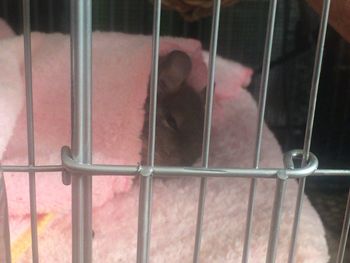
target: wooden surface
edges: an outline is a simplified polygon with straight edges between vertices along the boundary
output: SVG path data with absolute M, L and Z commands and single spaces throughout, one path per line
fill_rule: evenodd
M 348 42 L 350 42 L 350 0 L 331 0 L 331 7 L 330 11 L 329 22 L 338 33 Z M 306 0 L 315 11 L 319 14 L 321 14 L 323 0 Z

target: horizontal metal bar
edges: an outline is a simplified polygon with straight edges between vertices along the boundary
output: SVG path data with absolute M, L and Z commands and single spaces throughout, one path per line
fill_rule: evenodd
M 34 166 L 22 165 L 6 165 L 0 166 L 0 171 L 5 172 L 17 172 L 22 173 L 34 171 L 39 173 L 44 172 L 61 172 L 65 170 L 93 175 L 140 175 L 145 168 L 139 165 L 103 165 L 95 164 L 83 165 L 75 162 L 72 158 L 68 147 L 62 147 L 62 159 L 63 165 L 38 165 Z M 277 173 L 283 169 L 277 168 L 271 169 L 261 168 L 257 169 L 227 168 L 208 168 L 186 167 L 163 167 L 155 166 L 153 169 L 154 176 L 190 176 L 203 177 L 207 176 L 212 177 L 250 177 L 273 178 L 278 178 Z M 308 176 L 350 176 L 350 169 L 315 169 L 318 165 L 314 163 L 309 167 L 294 169 L 286 169 L 287 176 L 292 178 Z M 285 156 L 291 156 L 294 151 L 290 151 Z M 294 166 L 286 166 L 290 168 Z M 297 152 L 300 150 L 294 150 Z
M 62 163 L 66 171 L 72 174 L 77 173 L 81 174 L 96 175 L 115 175 L 119 174 L 126 175 L 135 175 L 139 174 L 140 170 L 139 166 L 134 166 L 112 165 L 104 165 L 88 164 L 84 164 L 74 161 L 71 154 L 69 147 L 65 146 L 62 148 L 61 155 Z
M 314 176 L 350 176 L 350 170 L 334 169 L 319 169 L 314 172 Z
M 36 172 L 62 172 L 64 169 L 65 168 L 61 165 L 42 165 L 44 166 L 37 165 L 33 166 L 23 165 L 24 166 L 18 165 L 3 165 L 5 166 L 0 166 L 0 171 L 5 172 L 16 172 L 21 173 Z
M 278 178 L 278 171 L 285 170 L 286 177 L 299 178 L 313 174 L 316 170 L 318 166 L 318 159 L 312 154 L 310 154 L 310 160 L 306 167 L 294 169 L 251 169 L 218 168 L 188 167 L 153 167 L 153 176 L 178 176 L 219 177 L 245 177 L 268 178 Z M 62 162 L 64 167 L 68 172 L 93 175 L 114 175 L 118 174 L 127 175 L 150 174 L 142 172 L 145 169 L 150 169 L 146 166 L 129 166 L 82 164 L 74 161 L 72 158 L 69 147 L 66 146 L 62 148 Z
M 230 177 L 261 178 L 277 178 L 280 171 L 285 169 L 264 169 L 253 169 L 251 168 L 247 169 L 237 168 L 204 168 L 186 167 L 182 168 L 174 167 L 154 167 L 154 176 L 185 176 L 208 177 Z M 286 169 L 285 172 L 289 178 L 298 178 L 308 176 L 312 174 L 317 166 L 316 163 L 312 165 L 305 169 L 298 169 L 292 170 Z
M 61 172 L 65 170 L 64 166 L 60 165 L 43 165 L 29 166 L 25 165 L 21 166 L 17 165 L 5 165 L 0 167 L 0 171 L 4 172 L 27 173 L 33 171 L 37 173 L 52 172 Z M 110 167 L 110 171 L 103 174 L 104 175 L 118 175 L 118 171 L 114 170 L 120 168 L 125 172 L 120 172 L 120 175 L 139 175 L 141 167 L 136 165 L 132 166 L 106 165 L 101 165 L 93 164 L 89 166 L 93 168 L 97 167 L 105 169 Z M 197 168 L 187 167 L 184 176 L 190 176 L 187 174 L 195 172 L 196 174 L 191 176 L 201 176 L 198 173 L 205 171 L 209 171 L 211 177 L 226 177 L 231 175 L 225 175 L 219 176 L 223 171 L 232 170 L 238 170 L 231 168 L 210 168 L 204 169 L 200 172 Z M 350 170 L 340 169 L 316 169 L 311 176 L 350 176 Z M 269 170 L 268 178 L 273 177 L 274 171 L 276 172 L 284 169 L 254 169 L 256 171 L 264 170 L 265 175 L 265 171 Z M 165 169 L 174 169 L 174 167 L 155 167 L 155 170 L 159 177 L 161 172 L 161 171 Z M 176 173 L 173 174 L 168 176 L 183 176 L 176 166 Z M 244 175 L 250 173 L 250 171 L 246 171 L 240 176 L 234 176 L 237 177 L 248 177 Z M 89 171 L 89 173 L 93 173 L 93 171 Z M 257 176 L 256 172 L 253 176 Z M 238 169 L 241 170 L 248 170 L 246 169 Z M 95 173 L 99 172 L 96 169 Z M 264 177 L 262 174 L 260 177 Z

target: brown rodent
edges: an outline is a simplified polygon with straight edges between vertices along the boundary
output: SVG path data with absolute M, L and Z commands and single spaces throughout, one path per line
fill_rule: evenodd
M 204 111 L 204 92 L 199 93 L 185 82 L 190 73 L 192 65 L 190 57 L 186 53 L 176 50 L 159 59 L 157 101 L 156 139 L 155 156 L 155 164 L 163 166 L 190 166 L 200 157 L 201 153 L 203 133 Z M 145 112 L 144 124 L 142 134 L 143 145 L 142 148 L 142 164 L 147 164 L 147 152 L 149 128 L 149 92 L 144 106 Z

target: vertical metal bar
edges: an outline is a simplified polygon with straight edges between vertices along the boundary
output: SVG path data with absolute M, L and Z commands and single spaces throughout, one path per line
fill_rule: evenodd
M 216 59 L 220 14 L 221 0 L 215 0 L 214 3 L 211 35 L 209 57 L 209 66 L 208 84 L 206 92 L 205 118 L 204 123 L 203 143 L 202 148 L 202 166 L 208 169 L 209 158 L 212 116 L 213 103 L 214 91 L 215 73 Z M 201 179 L 200 185 L 200 189 L 198 207 L 196 227 L 196 232 L 194 249 L 193 262 L 197 263 L 199 262 L 200 252 L 202 233 L 202 228 L 204 212 L 205 202 L 207 183 L 207 178 L 205 177 Z
M 91 163 L 92 148 L 91 137 L 91 114 L 92 110 L 91 85 L 91 62 L 92 56 L 91 45 L 92 37 L 91 33 L 92 25 L 92 11 L 91 0 L 73 0 L 71 3 L 72 55 L 72 103 L 73 107 L 72 136 L 72 155 L 76 162 L 87 164 Z M 92 177 L 84 175 L 74 174 L 72 178 L 72 259 L 73 263 L 92 263 Z
M 309 103 L 308 115 L 305 134 L 304 141 L 303 151 L 302 168 L 306 165 L 309 158 L 312 136 L 313 126 L 316 106 L 318 89 L 320 76 L 321 72 L 322 64 L 323 53 L 325 40 L 330 6 L 330 0 L 324 0 L 320 27 L 318 37 L 312 81 L 311 86 L 310 96 Z M 302 211 L 303 199 L 306 178 L 299 179 L 298 197 L 297 195 L 296 207 L 292 231 L 291 244 L 289 255 L 288 263 L 293 263 L 295 259 L 296 245 L 301 212 Z
M 149 128 L 148 149 L 147 165 L 151 168 L 149 171 L 141 176 L 140 183 L 139 204 L 137 250 L 137 263 L 147 263 L 149 260 L 149 251 L 150 241 L 151 221 L 152 195 L 152 167 L 154 166 L 155 152 L 156 130 L 157 93 L 158 79 L 158 67 L 159 47 L 160 29 L 161 7 L 161 0 L 154 1 L 153 25 L 152 48 L 152 67 L 151 71 L 150 102 Z
M 32 81 L 32 68 L 31 45 L 31 34 L 30 11 L 30 0 L 23 0 L 23 17 L 24 51 L 25 75 L 26 97 L 27 128 L 28 157 L 28 163 L 31 167 L 35 165 L 34 121 L 33 112 L 33 104 Z M 39 263 L 38 248 L 37 223 L 36 193 L 36 187 L 35 172 L 29 172 L 29 186 L 30 202 L 31 224 L 32 257 L 33 263 Z
M 277 8 L 277 0 L 270 0 L 269 10 L 267 24 L 267 28 L 265 42 L 262 73 L 262 76 L 260 84 L 259 105 L 258 104 L 259 114 L 257 128 L 256 142 L 255 149 L 254 166 L 257 170 L 259 166 L 261 150 L 261 145 L 263 133 L 265 110 L 267 93 L 272 50 L 274 32 L 276 12 Z M 251 181 L 249 197 L 247 213 L 247 221 L 246 225 L 245 236 L 242 259 L 242 263 L 247 263 L 249 258 L 250 241 L 251 239 L 252 223 L 254 207 L 257 179 L 253 178 Z
M 74 89 L 73 89 L 75 81 L 74 82 L 75 76 L 75 65 L 74 61 L 75 55 L 75 47 L 74 43 L 76 43 L 76 38 L 77 36 L 75 23 L 73 14 L 75 13 L 76 5 L 75 1 L 69 0 L 67 0 L 71 3 L 69 3 L 70 9 L 69 17 L 70 27 L 70 53 L 71 73 L 71 120 L 70 118 L 71 124 L 70 122 L 71 128 L 71 145 L 73 145 L 73 126 L 74 114 L 73 110 L 74 106 L 74 99 L 73 101 L 74 95 Z
M 285 194 L 286 178 L 280 179 L 281 178 L 277 179 L 277 185 L 275 194 L 273 211 L 272 216 L 270 230 L 269 240 L 267 252 L 266 261 L 268 263 L 274 263 L 276 259 L 277 246 L 278 242 L 278 238 L 280 226 L 280 222 L 282 211 L 282 207 L 284 199 Z
M 204 214 L 205 201 L 207 185 L 207 178 L 205 177 L 201 178 L 200 185 L 199 201 L 197 211 L 196 233 L 193 260 L 194 263 L 198 263 L 199 261 L 200 254 L 200 250 L 202 235 L 202 229 Z
M 348 236 L 350 225 L 350 190 L 349 188 L 349 193 L 347 203 L 342 230 L 341 236 L 339 244 L 338 252 L 337 256 L 336 263 L 343 263 L 346 246 Z

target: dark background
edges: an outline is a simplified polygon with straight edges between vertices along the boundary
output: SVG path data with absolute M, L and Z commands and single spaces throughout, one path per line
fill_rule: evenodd
M 314 13 L 303 0 L 279 0 L 278 7 L 269 88 L 266 122 L 276 135 L 284 151 L 302 147 L 307 113 L 307 108 L 319 21 L 319 16 Z M 350 46 L 329 26 L 327 36 L 320 85 L 311 151 L 319 158 L 321 168 L 350 168 Z M 268 8 L 268 0 L 243 0 L 236 5 L 222 9 L 219 35 L 218 52 L 222 56 L 236 60 L 255 69 L 255 74 L 249 90 L 257 97 L 259 86 L 261 66 Z M 93 0 L 93 26 L 94 30 L 152 34 L 152 13 L 153 7 L 148 0 Z M 307 180 L 306 192 L 323 218 L 325 225 L 333 232 L 339 234 L 348 190 L 350 185 L 350 178 L 332 177 L 313 178 Z M 32 29 L 36 31 L 53 32 L 69 32 L 69 0 L 31 0 L 32 18 Z M 187 24 L 175 11 L 162 11 L 161 34 L 200 39 L 206 49 L 209 45 L 211 17 Z M 21 0 L 0 0 L 0 14 L 18 33 L 22 32 L 22 17 Z

